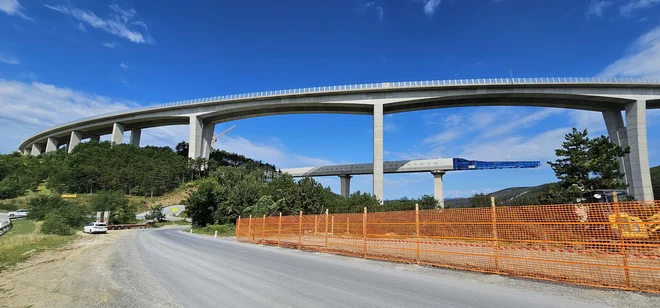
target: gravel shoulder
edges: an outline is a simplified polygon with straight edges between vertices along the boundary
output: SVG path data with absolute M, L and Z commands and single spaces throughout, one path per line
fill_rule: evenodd
M 66 246 L 56 250 L 44 252 L 18 265 L 12 269 L 0 274 L 0 307 L 173 307 L 180 307 L 170 294 L 160 286 L 145 269 L 136 252 L 134 243 L 137 230 L 124 230 L 94 235 L 82 234 L 78 239 Z

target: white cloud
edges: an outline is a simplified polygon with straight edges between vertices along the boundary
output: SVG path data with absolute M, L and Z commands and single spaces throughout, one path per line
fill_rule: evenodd
M 15 65 L 20 64 L 20 61 L 15 57 L 7 55 L 1 54 L 0 55 L 0 62 L 2 62 L 8 64 Z
M 86 32 L 86 28 L 82 22 L 79 22 L 77 28 L 81 31 Z
M 102 45 L 109 48 L 113 48 L 117 47 L 117 43 L 113 42 L 106 42 L 102 43 Z
M 501 125 L 491 128 L 484 132 L 481 136 L 486 138 L 503 135 L 508 133 L 517 131 L 520 128 L 532 126 L 538 124 L 538 122 L 552 115 L 565 112 L 566 111 L 562 109 L 550 108 L 546 108 L 528 115 L 527 116 L 523 116 L 513 121 L 507 121 Z M 508 118 L 511 119 L 512 117 Z
M 660 25 L 646 33 L 637 39 L 629 49 L 628 55 L 607 66 L 600 74 L 601 76 L 610 77 L 618 76 L 625 77 L 660 78 Z
M 425 144 L 426 143 L 445 143 L 451 141 L 455 139 L 461 135 L 461 132 L 458 130 L 447 130 L 440 133 L 431 136 L 424 139 Z
M 135 43 L 153 43 L 153 39 L 150 35 L 147 27 L 145 23 L 141 21 L 135 21 L 131 20 L 138 14 L 134 9 L 125 10 L 114 4 L 109 6 L 113 13 L 109 14 L 110 19 L 103 19 L 99 17 L 93 12 L 73 7 L 69 5 L 45 5 L 46 7 L 72 17 L 80 21 L 85 23 L 94 28 L 100 29 L 112 34 L 126 39 Z
M 9 15 L 13 15 L 18 16 L 27 20 L 34 21 L 33 19 L 27 16 L 22 12 L 23 8 L 18 1 L 19 0 L 0 0 L 0 11 L 1 11 Z
M 635 10 L 640 9 L 646 8 L 654 5 L 660 3 L 660 0 L 632 0 L 627 3 L 628 4 L 623 5 L 620 7 L 620 11 L 621 15 L 628 16 Z
M 0 152 L 9 152 L 15 150 L 24 139 L 37 132 L 52 126 L 65 122 L 96 114 L 125 109 L 138 106 L 135 102 L 113 100 L 109 98 L 93 94 L 86 93 L 39 82 L 30 83 L 0 79 L 0 127 L 12 133 L 4 135 L 3 141 L 0 145 Z
M 433 16 L 436 10 L 440 5 L 441 4 L 441 0 L 420 0 L 423 4 L 424 13 L 428 16 Z
M 119 66 L 124 69 L 128 69 L 129 67 L 123 62 L 121 62 Z
M 591 3 L 587 9 L 586 14 L 587 18 L 588 18 L 593 15 L 593 16 L 602 17 L 604 9 L 614 4 L 610 1 L 592 0 Z
M 388 122 L 384 123 L 383 130 L 386 132 L 393 132 L 398 130 L 398 126 L 392 123 L 386 123 Z
M 279 168 L 288 168 L 329 165 L 333 165 L 333 162 L 327 159 L 310 157 L 302 155 L 290 153 L 278 142 L 274 142 L 264 143 L 251 141 L 242 137 L 234 137 L 226 135 L 216 141 L 215 148 L 222 149 L 231 152 L 238 153 L 251 158 L 273 164 Z

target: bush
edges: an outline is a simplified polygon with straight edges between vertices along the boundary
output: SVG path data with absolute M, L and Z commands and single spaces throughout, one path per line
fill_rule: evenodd
M 41 228 L 41 233 L 45 234 L 66 235 L 70 235 L 73 233 L 71 228 L 70 228 L 66 218 L 58 214 L 54 213 L 49 213 L 46 217 L 44 222 Z
M 212 225 L 207 225 L 206 227 L 200 228 L 193 228 L 194 233 L 208 234 L 211 235 L 215 234 L 215 230 L 216 232 L 217 230 L 218 236 L 231 236 L 235 234 L 235 226 L 232 224 L 224 224 L 220 225 L 214 224 Z
M 161 206 L 157 206 L 153 208 L 152 208 L 150 212 L 145 215 L 145 219 L 148 220 L 154 220 L 157 222 L 164 221 L 166 217 L 164 213 L 163 212 L 163 207 Z
M 18 208 L 15 204 L 11 203 L 0 203 L 0 211 L 5 211 L 9 212 L 10 211 L 14 211 L 18 209 Z
M 49 213 L 58 211 L 63 208 L 70 204 L 56 195 L 40 195 L 29 200 L 29 207 L 30 211 L 27 217 L 34 220 L 43 220 Z

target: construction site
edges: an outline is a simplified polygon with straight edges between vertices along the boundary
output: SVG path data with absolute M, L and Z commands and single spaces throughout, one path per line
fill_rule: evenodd
M 492 198 L 492 207 L 367 213 L 341 214 L 306 215 L 238 218 L 236 236 L 238 241 L 339 254 L 365 258 L 418 264 L 562 282 L 599 287 L 660 293 L 660 201 L 648 203 L 628 202 L 531 206 L 495 206 Z

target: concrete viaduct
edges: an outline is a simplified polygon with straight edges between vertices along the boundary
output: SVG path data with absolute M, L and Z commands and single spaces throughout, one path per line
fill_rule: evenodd
M 25 154 L 37 155 L 55 150 L 65 144 L 70 151 L 84 139 L 99 140 L 100 135 L 111 134 L 111 142 L 122 143 L 124 131 L 131 131 L 130 143 L 139 146 L 141 129 L 169 125 L 189 124 L 189 154 L 191 158 L 208 157 L 211 151 L 210 142 L 216 124 L 245 118 L 286 114 L 317 113 L 360 114 L 373 116 L 373 193 L 382 200 L 384 195 L 383 176 L 383 115 L 418 110 L 473 106 L 533 106 L 587 110 L 601 112 L 604 117 L 610 140 L 623 146 L 630 146 L 632 152 L 619 162 L 625 172 L 630 194 L 638 200 L 653 200 L 648 157 L 646 118 L 646 109 L 660 108 L 660 80 L 620 78 L 568 78 L 504 78 L 399 82 L 390 82 L 271 91 L 188 100 L 98 115 L 62 124 L 40 132 L 24 140 L 18 148 Z

